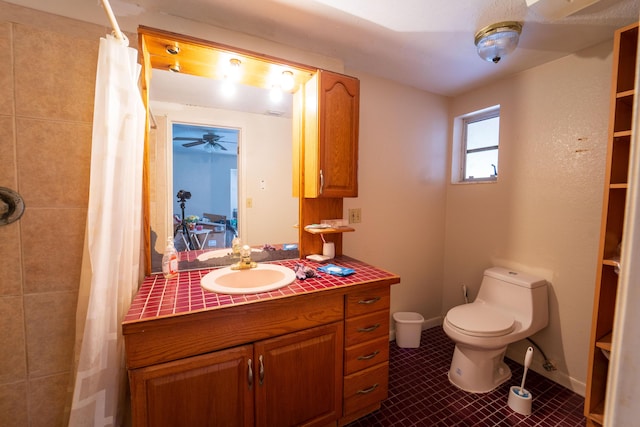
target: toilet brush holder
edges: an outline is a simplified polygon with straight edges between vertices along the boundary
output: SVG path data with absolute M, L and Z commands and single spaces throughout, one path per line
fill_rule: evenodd
M 517 413 L 527 416 L 531 414 L 532 406 L 532 396 L 530 392 L 523 388 L 516 386 L 511 386 L 508 399 L 508 405 L 511 409 Z

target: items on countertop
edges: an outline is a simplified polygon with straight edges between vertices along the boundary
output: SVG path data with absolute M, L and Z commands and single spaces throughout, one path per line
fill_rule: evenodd
M 317 269 L 323 272 L 334 275 L 339 276 L 347 276 L 351 274 L 355 273 L 355 270 L 351 268 L 343 267 L 332 264 L 329 264 L 318 267 Z
M 355 273 L 355 269 L 344 267 L 338 266 L 334 264 L 330 264 L 318 267 L 317 266 L 317 270 L 332 275 L 344 277 Z M 294 267 L 296 274 L 297 279 L 301 280 L 305 280 L 306 278 L 321 277 L 314 269 L 301 263 L 297 263 Z
M 296 278 L 300 280 L 304 280 L 307 278 L 319 277 L 318 273 L 312 268 L 300 263 L 296 263 L 293 269 L 294 270 L 296 274 Z
M 178 254 L 175 248 L 173 238 L 168 238 L 166 247 L 163 255 L 162 262 L 162 271 L 165 278 L 171 278 L 176 276 L 178 272 Z

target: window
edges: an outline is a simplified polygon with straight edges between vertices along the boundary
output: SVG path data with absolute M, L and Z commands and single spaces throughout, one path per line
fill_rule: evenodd
M 500 108 L 496 106 L 462 117 L 462 134 L 460 170 L 460 177 L 458 182 L 496 181 L 498 173 L 499 125 L 500 117 Z

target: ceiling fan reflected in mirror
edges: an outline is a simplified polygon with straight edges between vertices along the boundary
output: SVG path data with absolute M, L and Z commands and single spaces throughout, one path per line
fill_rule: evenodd
M 216 151 L 228 151 L 220 142 L 226 142 L 221 140 L 222 136 L 218 135 L 212 132 L 206 132 L 201 138 L 187 137 L 173 137 L 174 141 L 192 141 L 181 144 L 182 146 L 187 148 L 201 145 L 206 144 L 204 150 L 210 153 Z

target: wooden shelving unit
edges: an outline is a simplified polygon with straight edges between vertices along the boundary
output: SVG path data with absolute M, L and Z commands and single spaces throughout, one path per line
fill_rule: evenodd
M 593 312 L 589 354 L 589 365 L 584 412 L 589 426 L 600 426 L 604 423 L 606 389 L 609 366 L 609 359 L 603 351 L 612 351 L 612 337 L 618 282 L 617 268 L 619 257 L 619 249 L 623 236 L 623 226 L 628 182 L 629 156 L 632 138 L 632 122 L 634 98 L 636 94 L 635 77 L 637 57 L 638 33 L 638 23 L 620 29 L 615 32 L 609 132 L 607 151 L 607 162 L 600 239 L 599 255 Z

